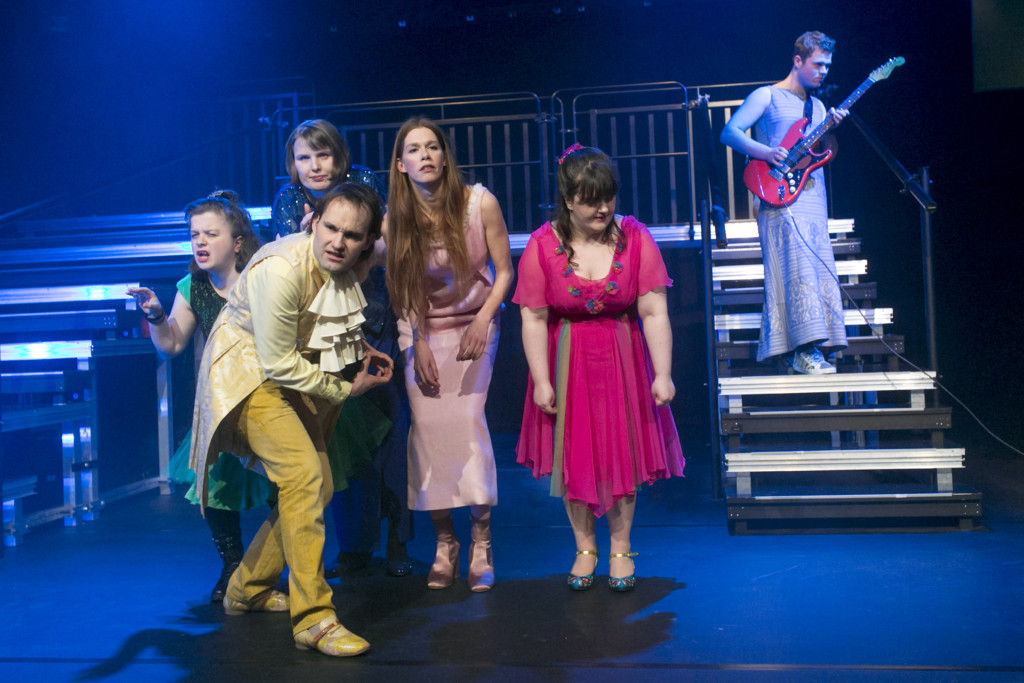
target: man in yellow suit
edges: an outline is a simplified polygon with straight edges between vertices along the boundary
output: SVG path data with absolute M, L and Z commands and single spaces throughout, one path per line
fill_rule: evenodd
M 308 230 L 285 237 L 261 248 L 240 275 L 207 341 L 199 374 L 193 426 L 192 467 L 197 474 L 200 499 L 205 502 L 207 491 L 207 459 L 224 450 L 248 459 L 249 466 L 261 467 L 279 489 L 278 503 L 256 535 L 228 585 L 223 608 L 231 615 L 252 611 L 290 611 L 295 646 L 335 656 L 356 655 L 366 651 L 370 644 L 339 624 L 323 571 L 324 509 L 333 494 L 326 444 L 344 400 L 390 381 L 393 361 L 365 344 L 360 328 L 365 301 L 352 268 L 369 257 L 380 233 L 381 213 L 376 195 L 364 185 L 345 183 L 321 197 Z M 289 596 L 273 589 L 287 563 L 289 570 Z

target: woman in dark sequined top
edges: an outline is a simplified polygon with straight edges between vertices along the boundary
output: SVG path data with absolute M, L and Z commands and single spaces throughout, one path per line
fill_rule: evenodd
M 409 411 L 402 378 L 404 360 L 397 343 L 397 323 L 387 295 L 383 269 L 376 264 L 360 283 L 367 302 L 363 330 L 369 345 L 393 358 L 395 377 L 391 383 L 346 401 L 327 449 L 336 490 L 332 505 L 339 550 L 338 562 L 329 564 L 326 571 L 327 578 L 367 569 L 374 551 L 378 549 L 382 520 L 387 520 L 386 573 L 403 577 L 412 571 L 405 544 L 413 537 L 412 514 L 405 503 L 407 492 L 406 442 L 409 426 Z M 388 200 L 386 184 L 369 168 L 351 164 L 349 150 L 338 130 L 330 122 L 319 119 L 302 122 L 292 131 L 285 145 L 286 167 L 292 182 L 275 196 L 271 222 L 276 238 L 305 229 L 313 206 L 322 194 L 338 183 L 351 180 L 368 186 L 377 193 L 383 210 Z
M 348 147 L 334 125 L 323 119 L 302 121 L 292 132 L 285 144 L 286 167 L 292 182 L 279 191 L 274 200 L 271 221 L 275 238 L 301 231 L 308 223 L 306 216 L 310 214 L 317 200 L 328 190 L 339 183 L 347 181 L 357 182 L 367 185 L 382 197 L 382 202 L 386 203 L 387 192 L 383 183 L 371 169 L 351 164 Z

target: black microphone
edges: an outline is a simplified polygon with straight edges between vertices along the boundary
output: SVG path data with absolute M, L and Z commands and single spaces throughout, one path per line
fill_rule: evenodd
M 838 89 L 838 86 L 834 84 L 823 84 L 822 86 L 815 90 L 813 94 L 819 98 L 823 103 L 827 104 L 829 96 L 836 90 Z

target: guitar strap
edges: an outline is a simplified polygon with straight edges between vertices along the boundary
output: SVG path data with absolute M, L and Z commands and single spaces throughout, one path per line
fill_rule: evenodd
M 804 101 L 803 116 L 807 121 L 803 130 L 805 134 L 811 125 L 813 116 L 813 102 L 810 93 L 807 93 L 807 99 Z

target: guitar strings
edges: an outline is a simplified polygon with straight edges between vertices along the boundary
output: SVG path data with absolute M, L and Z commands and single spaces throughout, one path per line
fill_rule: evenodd
M 788 204 L 783 204 L 790 219 L 788 223 L 803 244 L 801 248 L 804 248 L 821 263 L 829 274 L 837 283 L 843 297 L 853 305 L 866 322 L 867 316 L 850 294 L 843 289 L 843 285 L 838 276 L 812 248 L 800 231 L 794 215 L 791 211 Z M 964 409 L 983 430 L 996 441 L 1018 455 L 1024 456 L 1024 451 L 1012 445 L 991 430 L 971 408 L 939 380 L 936 372 L 932 379 L 937 387 Z M 899 359 L 917 371 L 930 374 L 894 349 L 873 326 L 868 325 L 872 335 L 894 355 Z

